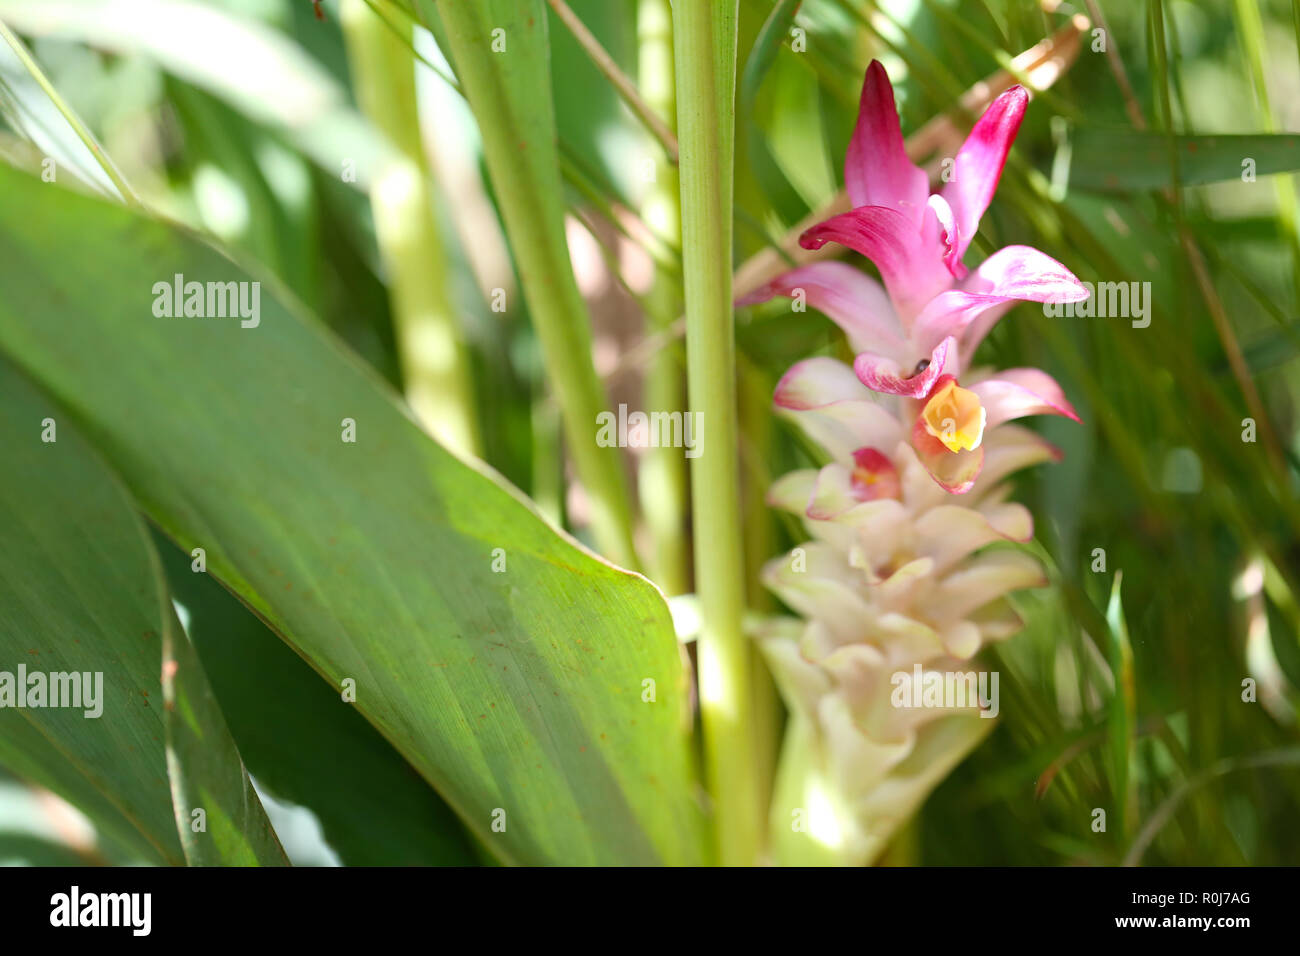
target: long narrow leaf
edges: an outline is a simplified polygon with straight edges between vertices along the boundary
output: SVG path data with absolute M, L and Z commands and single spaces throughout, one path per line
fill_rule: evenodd
M 1170 151 L 1171 140 L 1176 151 L 1181 185 L 1188 186 L 1242 179 L 1244 172 L 1254 177 L 1300 170 L 1300 136 L 1284 134 L 1216 135 L 1177 135 L 1121 129 L 1081 128 L 1072 136 L 1068 182 L 1072 188 L 1108 192 L 1141 191 L 1170 188 L 1173 184 Z

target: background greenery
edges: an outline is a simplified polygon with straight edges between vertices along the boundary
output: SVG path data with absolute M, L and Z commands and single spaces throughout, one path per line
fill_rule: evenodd
M 474 622 L 474 609 L 411 599 L 424 582 L 471 560 L 470 541 L 502 531 L 503 545 L 570 557 L 525 508 L 423 442 L 375 383 L 404 386 L 400 317 L 365 180 L 393 148 L 359 94 L 332 0 L 320 22 L 306 0 L 0 1 L 0 18 L 23 36 L 65 102 L 83 118 L 147 209 L 215 239 L 254 275 L 266 277 L 293 321 L 260 356 L 216 353 L 197 331 L 180 351 L 152 353 L 118 274 L 171 275 L 170 257 L 213 256 L 169 226 L 129 226 L 125 213 L 44 197 L 17 171 L 2 174 L 0 347 L 23 372 L 6 364 L 4 402 L 57 402 L 87 437 L 107 495 L 128 496 L 156 527 L 152 541 L 225 720 L 292 860 L 409 863 L 701 859 L 688 746 L 671 705 L 660 711 L 658 738 L 630 730 L 602 751 L 618 772 L 628 754 L 656 754 L 690 800 L 662 801 L 639 779 L 610 780 L 548 752 L 537 785 L 579 803 L 598 785 L 630 797 L 603 820 L 575 822 L 501 850 L 448 778 L 426 747 L 445 727 L 427 702 L 419 726 L 404 726 L 391 710 L 341 709 L 327 684 L 354 653 L 402 666 L 445 637 L 439 614 Z M 1300 8 L 1287 0 L 1108 0 L 1099 4 L 1134 96 L 1128 101 L 1090 28 L 1072 68 L 1031 107 L 976 246 L 1031 243 L 1064 262 L 1085 282 L 1151 282 L 1151 326 L 1099 318 L 1053 319 L 1022 305 L 1001 322 L 979 355 L 989 365 L 1043 367 L 1063 384 L 1085 421 L 1035 423 L 1067 456 L 1019 479 L 1054 586 L 1017 598 L 1030 626 L 996 653 L 1003 694 L 1000 728 L 936 792 L 893 856 L 926 864 L 1283 864 L 1300 862 L 1300 602 L 1300 242 L 1294 181 L 1300 124 Z M 1042 6 L 1032 0 L 740 0 L 735 262 L 765 248 L 836 194 L 864 67 L 879 56 L 895 80 L 905 134 L 952 108 L 959 94 L 1093 5 Z M 418 81 L 443 297 L 463 337 L 484 461 L 589 544 L 592 501 L 575 491 L 544 347 L 547 304 L 530 295 L 505 193 L 437 43 L 439 4 L 375 3 L 415 47 L 401 46 Z M 652 215 L 654 194 L 672 173 L 664 154 L 561 23 L 547 13 L 555 130 L 536 150 L 562 170 L 568 236 L 607 406 L 652 407 L 644 391 L 681 378 L 681 256 L 673 231 Z M 341 524 L 374 547 L 370 575 L 332 607 L 338 635 L 281 596 L 232 557 L 219 576 L 235 595 L 187 569 L 196 515 L 215 523 L 225 489 L 194 490 L 225 462 L 240 462 L 254 498 L 284 482 L 283 509 L 231 518 L 224 541 L 268 539 L 312 572 L 309 543 Z M 767 411 L 774 382 L 798 357 L 843 349 L 829 321 L 774 305 L 740 313 L 737 334 L 747 567 L 798 541 L 760 502 L 767 480 L 807 461 L 806 449 Z M 598 695 L 676 662 L 662 606 L 648 589 L 584 557 L 579 583 L 556 570 L 553 594 L 586 592 L 588 621 L 599 626 L 602 593 L 622 609 L 605 634 L 626 673 L 591 672 L 587 697 L 548 659 L 528 676 L 578 696 L 588 728 L 606 717 Z M 310 476 L 280 472 L 256 450 L 292 440 L 291 385 L 342 404 L 369 402 L 402 464 L 359 466 L 340 506 L 332 462 L 318 448 Z M 27 785 L 38 776 L 0 752 L 0 862 L 122 862 L 152 857 L 109 827 L 82 836 Z M 692 590 L 681 487 L 644 456 L 614 463 L 633 497 L 643 569 L 670 594 Z M 8 108 L 0 155 L 36 175 L 43 155 L 82 156 L 86 179 L 103 181 L 10 62 L 0 72 Z M 622 69 L 648 89 L 651 41 L 634 0 L 573 0 L 571 6 Z M 420 474 L 436 474 L 446 508 L 402 510 Z M 404 615 L 386 616 L 384 566 L 398 552 Z M 17 439 L 5 446 L 6 495 L 18 503 L 23 483 Z M 478 769 L 486 792 L 511 765 L 487 743 Z M 218 436 L 249 419 L 263 422 L 257 445 Z M 287 804 L 310 809 L 320 828 L 292 826 Z M 645 626 L 645 646 L 620 641 L 620 627 Z M 346 632 L 353 613 L 372 630 L 364 640 Z M 360 361 L 313 330 L 324 322 Z M 1091 831 L 1095 807 L 1109 810 L 1107 832 Z M 1259 683 L 1258 702 L 1241 701 L 1246 677 Z M 1257 418 L 1258 441 L 1241 441 L 1246 417 Z M 1242 181 L 1242 157 L 1256 159 L 1257 180 Z M 149 383 L 140 393 L 113 385 L 122 376 Z M 492 311 L 493 289 L 505 289 L 506 311 Z M 751 606 L 772 607 L 751 580 Z M 514 741 L 534 739 L 524 716 Z

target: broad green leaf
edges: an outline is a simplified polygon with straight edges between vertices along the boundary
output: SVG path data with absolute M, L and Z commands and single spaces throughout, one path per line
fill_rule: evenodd
M 189 862 L 245 862 L 239 855 L 194 855 L 187 809 L 180 844 L 167 780 L 189 792 L 188 807 L 203 807 L 211 825 L 196 841 L 218 838 L 232 850 L 249 833 L 279 849 L 263 810 L 244 777 L 238 755 L 213 704 L 203 705 L 206 682 L 192 657 L 181 656 L 181 708 L 203 739 L 173 734 L 172 719 L 162 709 L 174 699 L 158 678 L 166 657 L 189 647 L 171 609 L 160 565 L 132 501 L 75 428 L 74 422 L 38 391 L 8 362 L 0 359 L 0 378 L 6 400 L 0 415 L 0 440 L 12 455 L 5 470 L 0 505 L 7 540 L 0 566 L 0 669 L 16 674 L 18 658 L 30 674 L 81 674 L 80 706 L 14 706 L 0 684 L 1 757 L 9 767 L 65 796 L 112 834 L 167 862 L 178 862 L 182 843 Z
M 82 809 L 99 826 L 152 862 L 183 863 L 168 787 L 160 679 L 163 598 L 156 585 L 148 541 L 126 495 L 104 469 L 68 417 L 7 362 L 0 359 L 0 447 L 6 449 L 0 481 L 0 703 L 0 761 L 17 774 L 47 787 Z M 16 686 L 39 674 L 81 674 L 82 707 L 23 706 Z
M 194 649 L 171 608 L 167 609 L 164 621 L 162 678 L 167 738 L 167 758 L 176 820 L 187 862 L 191 865 L 226 865 L 233 866 L 288 865 L 288 861 L 249 778 Z
M 260 788 L 278 798 L 306 807 L 318 816 L 325 838 L 346 865 L 472 865 L 477 861 L 459 820 L 423 779 L 353 707 L 345 704 L 292 650 L 207 574 L 192 573 L 190 557 L 160 538 L 159 550 L 175 601 L 184 609 L 186 626 L 242 756 Z
M 1227 135 L 1179 135 L 1173 137 L 1172 151 L 1169 136 L 1160 133 L 1083 127 L 1071 136 L 1068 186 L 1076 189 L 1117 192 L 1163 189 L 1173 185 L 1173 161 L 1176 154 L 1180 185 L 1188 186 L 1241 179 L 1246 172 L 1255 177 L 1300 170 L 1300 136 L 1283 134 Z
M 527 863 L 697 863 L 702 856 L 702 835 L 683 724 L 682 669 L 667 607 L 652 584 L 589 555 L 549 528 L 522 499 L 440 448 L 419 429 L 377 377 L 317 324 L 281 302 L 263 282 L 257 324 L 246 328 L 240 318 L 161 318 L 151 306 L 177 274 L 199 282 L 247 282 L 253 279 L 206 244 L 177 229 L 0 169 L 0 288 L 0 343 L 84 422 L 147 512 L 185 551 L 205 547 L 208 567 L 358 709 L 432 783 L 489 850 L 504 861 Z

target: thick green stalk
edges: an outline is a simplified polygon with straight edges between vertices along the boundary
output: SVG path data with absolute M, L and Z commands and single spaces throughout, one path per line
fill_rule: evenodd
M 639 498 L 653 545 L 652 578 L 666 594 L 675 595 L 690 591 L 689 542 L 686 531 L 686 516 L 689 503 L 687 460 L 679 448 L 655 447 L 646 450 L 639 473 Z M 675 122 L 676 105 L 670 3 L 666 0 L 641 0 L 638 4 L 638 81 L 643 100 L 670 126 Z M 655 178 L 642 204 L 642 218 L 658 238 L 670 243 L 680 243 L 679 183 L 676 166 L 665 156 L 656 158 Z M 645 383 L 645 404 L 652 411 L 671 411 L 686 408 L 686 389 L 683 357 L 679 349 L 668 347 L 657 350 L 648 368 Z M 681 310 L 680 287 L 661 265 L 656 267 L 653 285 L 646 298 L 648 318 L 656 332 L 661 332 L 675 321 Z
M 484 156 L 521 279 L 521 286 L 542 347 L 548 382 L 560 404 L 567 442 L 591 508 L 591 525 L 597 544 L 608 558 L 630 569 L 639 566 L 632 538 L 628 487 L 618 449 L 597 445 L 598 415 L 609 410 L 609 403 L 592 363 L 590 318 L 574 277 L 564 234 L 563 197 L 557 154 L 557 136 L 549 75 L 546 8 L 542 0 L 437 0 L 436 5 L 460 84 L 477 119 L 483 143 Z
M 676 3 L 674 25 L 689 397 L 691 411 L 701 419 L 702 435 L 691 470 L 697 589 L 703 621 L 698 643 L 700 699 L 708 783 L 713 800 L 719 863 L 726 865 L 752 865 L 762 842 L 759 775 L 751 738 L 753 707 L 749 648 L 742 630 L 744 579 L 739 504 L 739 473 L 731 271 L 732 259 L 734 120 L 738 0 L 696 0 Z
M 452 299 L 446 254 L 435 216 L 431 172 L 421 140 L 410 21 L 395 17 L 386 23 L 365 0 L 343 0 L 339 12 L 358 98 L 363 111 L 395 147 L 373 178 L 371 201 L 378 246 L 387 271 L 392 296 L 395 333 L 407 400 L 421 423 L 447 447 L 464 455 L 482 454 L 467 358 Z

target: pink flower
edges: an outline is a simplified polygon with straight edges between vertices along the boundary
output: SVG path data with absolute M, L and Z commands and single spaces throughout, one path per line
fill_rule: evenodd
M 842 327 L 856 356 L 853 369 L 857 381 L 872 391 L 898 396 L 905 417 L 915 422 L 911 443 L 932 477 L 951 493 L 969 492 L 984 463 L 983 433 L 1010 419 L 1033 414 L 1059 414 L 1079 420 L 1057 382 L 1037 369 L 1010 369 L 993 378 L 959 384 L 975 350 L 989 330 L 1016 301 L 1075 302 L 1089 294 L 1068 268 L 1036 249 L 1018 245 L 1003 247 L 970 271 L 962 261 L 998 183 L 1030 97 L 1019 85 L 998 96 L 978 121 L 953 161 L 951 181 L 931 195 L 927 175 L 907 158 L 889 79 L 879 61 L 873 61 L 864 80 L 858 120 L 845 160 L 845 184 L 854 209 L 811 227 L 800 239 L 803 247 L 816 250 L 831 240 L 869 257 L 880 271 L 883 285 L 844 262 L 822 261 L 787 272 L 738 302 L 742 305 L 799 294 Z M 821 359 L 794 365 L 777 388 L 776 404 L 789 409 L 825 408 L 846 392 L 847 383 Z M 959 418 L 945 441 L 945 409 Z

